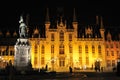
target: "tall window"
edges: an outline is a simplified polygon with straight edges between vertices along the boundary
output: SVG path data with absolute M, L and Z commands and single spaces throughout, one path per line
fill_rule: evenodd
M 111 48 L 113 48 L 113 44 L 111 44 Z
M 79 57 L 79 64 L 82 65 L 82 57 Z
M 72 41 L 72 34 L 69 34 L 69 41 Z
M 106 44 L 106 48 L 108 48 L 108 44 Z
M 89 65 L 89 57 L 86 57 L 86 65 Z
M 62 43 L 59 47 L 59 54 L 64 54 L 64 45 Z
M 64 41 L 64 32 L 62 30 L 60 33 L 60 41 Z
M 114 56 L 114 51 L 111 51 L 111 55 Z
M 101 47 L 102 46 L 98 45 L 98 54 L 101 55 Z
M 117 53 L 117 57 L 120 57 L 120 54 L 118 50 Z
M 51 53 L 54 53 L 54 45 L 51 45 Z
M 34 57 L 34 65 L 37 65 L 37 57 Z
M 45 49 L 44 51 L 44 45 L 42 45 L 41 49 L 41 53 L 44 54 Z
M 88 47 L 89 46 L 85 45 L 85 53 L 88 53 Z
M 44 57 L 41 57 L 41 65 L 44 65 L 45 62 Z
M 95 48 L 93 44 L 92 46 L 92 53 L 94 56 L 95 52 Z
M 65 65 L 65 59 L 64 58 L 60 58 L 59 61 L 59 65 L 60 67 L 64 67 Z
M 34 51 L 35 49 L 34 53 L 35 52 L 36 55 L 37 53 L 37 45 L 35 43 Z
M 107 60 L 107 67 L 110 67 L 111 65 L 111 61 L 109 60 Z
M 112 67 L 115 67 L 115 60 L 112 60 Z
M 14 55 L 14 51 L 10 50 L 10 56 Z
M 52 33 L 51 36 L 51 41 L 54 41 L 54 33 Z
M 116 48 L 118 48 L 118 44 L 116 44 Z
M 69 53 L 72 53 L 72 49 L 73 50 L 71 45 L 69 45 Z
M 83 53 L 82 52 L 82 47 L 83 46 L 79 45 L 79 54 Z
M 106 56 L 110 56 L 109 51 L 107 51 L 106 54 Z

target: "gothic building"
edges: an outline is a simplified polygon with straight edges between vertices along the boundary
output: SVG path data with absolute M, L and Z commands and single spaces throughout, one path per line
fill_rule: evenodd
M 75 8 L 73 12 L 73 17 L 71 25 L 69 25 L 68 26 L 67 21 L 63 16 L 59 16 L 56 20 L 56 22 L 52 23 L 50 18 L 49 17 L 49 12 L 47 8 L 46 17 L 44 28 L 43 30 L 40 31 L 38 27 L 36 27 L 31 35 L 30 34 L 29 40 L 31 44 L 31 60 L 32 66 L 34 69 L 45 68 L 46 64 L 48 66 L 48 70 L 63 71 L 68 71 L 70 66 L 75 70 L 78 69 L 91 69 L 95 67 L 95 61 L 100 62 L 100 67 L 104 67 L 105 70 L 110 69 L 116 66 L 117 64 L 117 62 L 120 57 L 120 35 L 119 31 L 115 36 L 117 37 L 112 39 L 113 35 L 111 32 L 113 30 L 108 31 L 106 27 L 105 29 L 106 26 L 104 26 L 102 16 L 96 16 L 96 24 L 82 25 L 78 21 L 78 19 L 76 15 Z M 18 39 L 17 33 L 14 32 L 13 35 L 15 37 L 11 37 L 10 33 L 8 32 L 6 32 L 6 37 L 3 37 L 3 35 L 1 31 L 0 33 L 0 51 L 1 59 L 5 61 L 12 60 L 14 65 L 14 45 L 16 41 L 17 37 Z M 2 44 L 4 43 L 9 43 L 7 44 Z

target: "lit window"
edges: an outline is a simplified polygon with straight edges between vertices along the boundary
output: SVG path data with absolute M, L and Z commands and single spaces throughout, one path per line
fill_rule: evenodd
M 65 59 L 64 58 L 60 58 L 59 61 L 59 65 L 60 67 L 64 67 L 65 65 Z
M 44 45 L 42 45 L 41 49 L 41 53 L 44 54 L 45 49 L 44 51 Z
M 59 47 L 59 54 L 64 54 L 64 45 L 61 44 Z
M 118 44 L 116 44 L 116 48 L 118 48 Z
M 54 41 L 54 34 L 52 32 L 51 37 L 51 41 Z
M 111 48 L 113 48 L 113 44 L 111 44 Z
M 82 57 L 79 57 L 79 64 L 82 65 Z
M 60 33 L 60 41 L 64 41 L 64 32 L 62 30 Z
M 88 47 L 89 46 L 85 45 L 85 53 L 88 53 Z
M 54 45 L 51 45 L 51 53 L 54 53 Z
M 37 54 L 37 46 L 36 44 L 34 48 L 35 52 L 34 50 L 35 54 Z
M 41 65 L 44 65 L 45 61 L 44 62 L 44 57 L 41 57 Z
M 86 57 L 86 65 L 89 65 L 89 57 Z
M 106 44 L 106 48 L 108 48 L 108 44 Z
M 69 53 L 72 53 L 72 47 L 73 46 L 69 45 Z
M 115 60 L 112 60 L 112 67 L 116 66 L 115 65 Z
M 109 51 L 107 51 L 106 54 L 107 56 L 111 56 L 109 54 Z
M 111 55 L 114 56 L 114 51 L 111 51 Z
M 37 57 L 34 57 L 34 65 L 37 65 Z
M 101 54 L 101 47 L 102 46 L 98 45 L 98 52 L 100 56 Z
M 80 44 L 79 49 L 79 53 L 82 53 L 82 46 Z
M 109 60 L 107 60 L 107 67 L 110 67 L 111 65 L 111 61 Z
M 69 34 L 69 41 L 72 41 L 72 34 Z

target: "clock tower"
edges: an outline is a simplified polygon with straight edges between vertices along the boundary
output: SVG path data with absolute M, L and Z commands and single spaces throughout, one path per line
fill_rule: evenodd
M 30 47 L 31 49 L 29 40 L 27 36 L 27 27 L 23 20 L 23 18 L 24 17 L 20 16 L 20 22 L 19 20 L 20 25 L 19 28 L 19 32 L 20 38 L 18 38 L 14 47 L 15 49 L 14 61 L 14 65 L 17 70 L 21 70 L 24 71 L 28 70 L 32 68 L 31 64 L 31 60 Z

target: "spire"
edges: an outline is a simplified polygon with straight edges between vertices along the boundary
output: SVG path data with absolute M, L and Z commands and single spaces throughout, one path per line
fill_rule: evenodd
M 73 16 L 73 22 L 76 22 L 77 21 L 75 12 L 75 8 L 74 7 Z
M 99 18 L 97 14 L 96 17 L 96 25 L 99 25 Z
M 29 26 L 29 14 L 27 14 L 26 17 L 26 25 Z
M 101 20 L 100 25 L 101 27 L 99 28 L 103 29 L 104 28 L 103 24 L 103 20 L 101 15 Z
M 50 22 L 49 17 L 49 9 L 47 7 L 46 16 L 46 22 Z
M 107 40 L 110 41 L 112 40 L 112 37 L 110 31 L 108 31 L 107 36 Z

